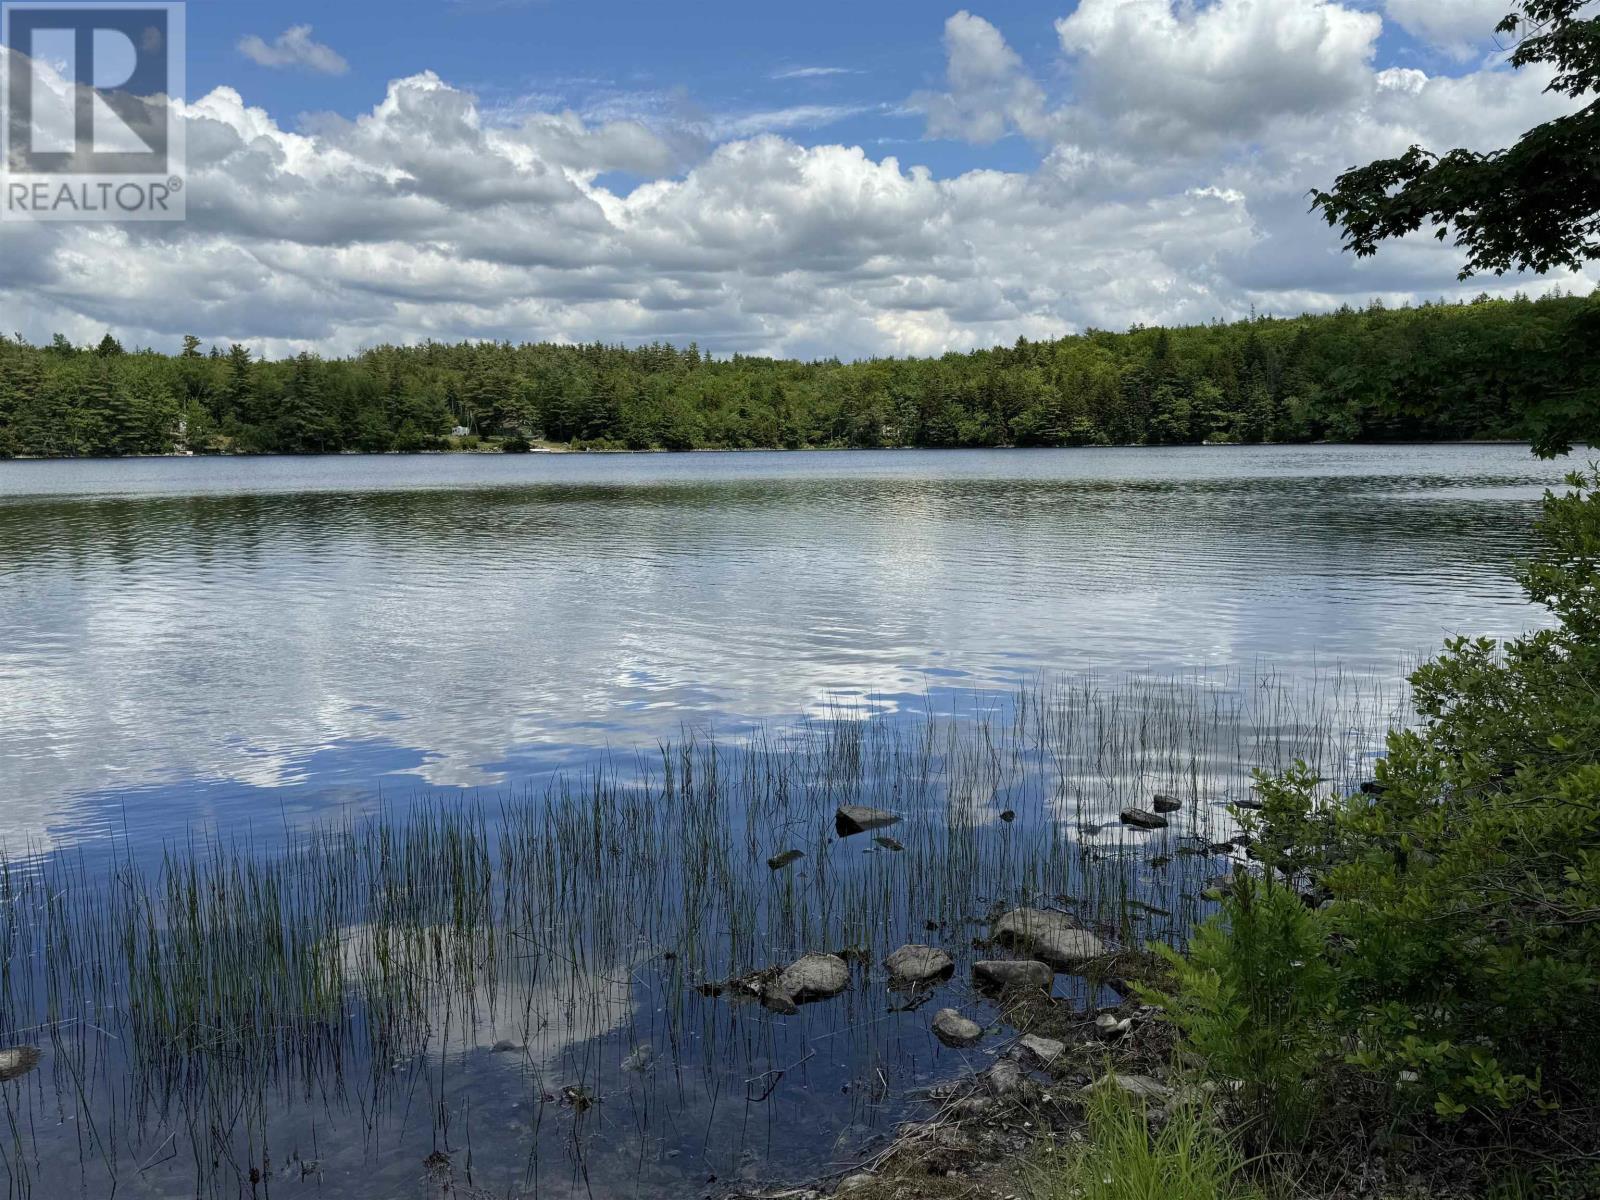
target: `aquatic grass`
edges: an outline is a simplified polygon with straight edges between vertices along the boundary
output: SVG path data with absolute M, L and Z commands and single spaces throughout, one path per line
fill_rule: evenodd
M 767 1015 L 693 990 L 817 950 L 850 951 L 860 978 L 902 941 L 941 941 L 965 963 L 994 913 L 1021 902 L 1065 909 L 1118 945 L 1181 941 L 1210 906 L 1203 894 L 1253 770 L 1301 760 L 1350 786 L 1397 710 L 1358 680 L 1315 683 L 1212 678 L 1044 681 L 1009 698 L 978 693 L 950 707 L 864 720 L 844 709 L 727 744 L 691 732 L 648 755 L 614 756 L 516 795 L 400 804 L 301 829 L 189 837 L 151 861 L 76 853 L 0 858 L 0 1011 L 6 1040 L 45 1044 L 50 1086 L 0 1085 L 7 1114 L 0 1154 L 11 1195 L 28 1195 L 41 1173 L 60 1186 L 59 1147 L 38 1115 L 48 1104 L 73 1113 L 79 1186 L 91 1188 L 146 1170 L 154 1153 L 192 1158 L 198 1195 L 229 1195 L 269 1166 L 275 1115 L 295 1108 L 355 1113 L 370 1140 L 391 1112 L 424 1105 L 441 1146 L 465 1128 L 471 1089 L 457 1064 L 502 1042 L 528 1066 L 535 1128 L 544 1129 L 546 1097 L 568 1086 L 627 1094 L 635 1124 L 695 1076 L 713 1113 L 773 1069 L 779 1038 Z M 894 1064 L 890 1021 L 863 989 L 806 1018 L 807 1028 L 878 1091 L 877 1064 Z M 647 1027 L 675 1082 L 634 1088 L 621 1078 L 620 1040 L 642 1042 Z M 903 814 L 889 840 L 834 837 L 832 810 L 855 803 Z M 1124 829 L 1115 814 L 1158 790 L 1184 798 L 1173 828 L 1148 835 Z M 574 1111 L 567 1154 L 583 1159 L 607 1116 Z M 766 860 L 790 848 L 806 856 L 777 871 Z

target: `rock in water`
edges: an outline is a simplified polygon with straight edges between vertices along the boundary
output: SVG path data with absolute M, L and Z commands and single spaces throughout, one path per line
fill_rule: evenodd
M 889 955 L 883 962 L 890 975 L 892 985 L 904 987 L 923 985 L 950 977 L 954 972 L 954 960 L 948 952 L 940 948 L 915 945 L 906 945 Z
M 835 825 L 838 836 L 842 838 L 897 824 L 901 819 L 898 815 L 887 811 L 860 806 L 840 806 L 836 812 Z
M 1034 1035 L 1024 1035 L 1011 1050 L 1011 1057 L 1029 1068 L 1043 1070 L 1047 1069 L 1065 1052 L 1066 1046 L 1059 1041 Z
M 41 1057 L 39 1049 L 31 1046 L 22 1046 L 0 1050 L 0 1082 L 10 1081 L 28 1073 L 39 1064 Z
M 1178 797 L 1168 794 L 1157 794 L 1152 797 L 1152 807 L 1155 812 L 1161 814 L 1177 812 L 1182 810 L 1183 803 Z
M 647 1042 L 638 1044 L 622 1063 L 622 1069 L 629 1072 L 642 1073 L 650 1069 L 654 1061 L 654 1053 L 652 1045 Z
M 1043 962 L 1028 960 L 996 960 L 973 963 L 973 977 L 978 985 L 990 990 L 1027 989 L 1048 990 L 1052 985 L 1054 974 L 1052 968 Z
M 896 853 L 905 851 L 905 846 L 893 838 L 885 836 L 880 836 L 873 839 L 878 846 L 885 850 Z
M 1091 959 L 1103 956 L 1107 951 L 1104 945 L 1094 934 L 1079 928 L 1067 914 L 1031 908 L 1020 908 L 1004 914 L 993 926 L 992 938 L 1002 944 L 1024 950 L 1058 970 L 1072 971 Z
M 1130 807 L 1122 810 L 1120 814 L 1120 820 L 1125 824 L 1136 828 L 1150 830 L 1162 829 L 1168 827 L 1169 822 L 1165 817 L 1149 811 Z
M 953 1048 L 965 1048 L 975 1045 L 981 1040 L 983 1033 L 982 1026 L 964 1017 L 954 1009 L 947 1008 L 939 1011 L 935 1016 L 932 1026 L 934 1032 L 941 1042 Z
M 767 864 L 772 871 L 780 870 L 805 857 L 805 853 L 797 849 L 790 849 L 768 859 Z
M 850 980 L 848 965 L 840 958 L 830 954 L 808 954 L 786 968 L 776 982 L 776 990 L 798 1003 L 828 999 L 838 995 L 848 988 Z

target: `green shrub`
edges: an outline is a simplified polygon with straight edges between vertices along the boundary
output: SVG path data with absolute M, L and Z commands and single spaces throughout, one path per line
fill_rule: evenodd
M 1175 985 L 1170 994 L 1146 992 L 1146 999 L 1162 1006 L 1216 1079 L 1237 1089 L 1246 1107 L 1267 1117 L 1271 1134 L 1296 1141 L 1303 1136 L 1317 1103 L 1323 1069 L 1333 1056 L 1330 1014 L 1337 996 L 1337 974 L 1327 958 L 1327 921 L 1288 887 L 1239 874 L 1224 901 L 1224 912 L 1197 929 L 1186 956 L 1158 946 L 1171 967 Z
M 1154 1130 L 1143 1106 L 1116 1088 L 1095 1088 L 1088 1103 L 1088 1143 L 1084 1147 L 1055 1150 L 1039 1170 L 1033 1200 L 1243 1200 L 1258 1195 L 1243 1176 L 1245 1164 L 1241 1154 L 1201 1107 L 1176 1105 L 1163 1124 Z
M 1307 1104 L 1345 1080 L 1378 1105 L 1377 1119 L 1540 1121 L 1559 1108 L 1593 1128 L 1593 1081 L 1600 1072 L 1600 482 L 1573 475 L 1569 493 L 1547 496 L 1538 529 L 1544 548 L 1521 574 L 1526 593 L 1553 613 L 1556 626 L 1506 643 L 1459 638 L 1411 677 L 1421 725 L 1391 734 L 1374 795 L 1318 796 L 1316 781 L 1302 770 L 1263 784 L 1257 853 L 1270 875 L 1332 901 L 1315 915 L 1297 912 L 1292 888 L 1241 885 L 1197 937 L 1166 1007 L 1216 1074 L 1242 1079 L 1251 1095 L 1281 1122 L 1284 1102 L 1301 1078 Z

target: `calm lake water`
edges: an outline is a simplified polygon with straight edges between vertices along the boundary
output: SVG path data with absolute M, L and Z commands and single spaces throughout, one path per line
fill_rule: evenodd
M 504 787 L 602 747 L 648 747 L 685 724 L 731 733 L 843 704 L 888 711 L 942 690 L 1009 689 L 1045 671 L 1119 673 L 1263 668 L 1294 675 L 1333 665 L 1393 678 L 1450 633 L 1514 634 L 1536 620 L 1510 578 L 1542 490 L 1562 473 L 1519 448 L 1445 446 L 998 452 L 0 462 L 0 840 L 53 846 L 129 829 L 142 836 L 181 833 L 192 821 L 318 807 L 371 793 L 410 794 L 424 787 Z
M 927 1114 L 926 1089 L 991 1063 L 1008 1035 L 956 1052 L 930 1034 L 930 1014 L 949 1004 L 988 1025 L 998 1014 L 967 980 L 995 913 L 1020 902 L 1063 909 L 1112 944 L 1182 937 L 1201 914 L 1251 768 L 1305 757 L 1337 787 L 1354 785 L 1396 713 L 1406 664 L 1455 632 L 1509 636 L 1541 622 L 1511 579 L 1541 495 L 1563 472 L 1514 446 L 995 452 L 0 462 L 0 844 L 23 866 L 0 905 L 9 969 L 0 975 L 0 1044 L 37 1047 L 40 1065 L 0 1089 L 0 1172 L 10 1196 L 252 1197 L 680 1197 L 841 1172 L 881 1149 L 898 1121 Z M 850 991 L 785 1017 L 702 987 L 815 950 L 855 950 Z M 878 960 L 907 940 L 941 945 L 956 957 L 954 978 L 914 998 L 887 989 Z M 211 835 L 245 841 L 245 874 L 225 855 L 182 888 L 155 870 L 157 848 Z M 865 803 L 903 815 L 889 842 L 833 836 L 839 803 Z M 1135 834 L 1114 818 L 1160 789 L 1183 800 L 1169 830 Z M 1077 1006 L 1115 998 L 1062 974 L 1055 993 Z M 281 847 L 336 818 L 349 835 Z M 447 815 L 482 801 L 483 826 Z M 700 748 L 657 751 L 688 733 Z

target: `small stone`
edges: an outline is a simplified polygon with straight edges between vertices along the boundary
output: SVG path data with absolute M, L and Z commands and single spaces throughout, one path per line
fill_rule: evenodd
M 1098 1088 L 1108 1086 L 1116 1088 L 1131 1098 L 1152 1101 L 1163 1105 L 1172 1098 L 1172 1090 L 1153 1078 L 1145 1075 L 1125 1075 L 1110 1073 L 1082 1089 L 1086 1094 Z
M 1051 967 L 1042 962 L 1031 960 L 995 960 L 975 962 L 972 968 L 974 978 L 978 985 L 992 990 L 1023 989 L 1048 990 L 1052 985 L 1054 973 Z
M 1181 811 L 1183 807 L 1182 801 L 1177 797 L 1170 794 L 1157 794 L 1152 797 L 1152 808 L 1157 813 L 1171 813 Z
M 848 965 L 839 957 L 829 954 L 808 954 L 789 966 L 776 981 L 776 989 L 796 1003 L 828 999 L 838 995 L 849 987 L 850 978 Z
M 507 1053 L 522 1053 L 525 1049 L 524 1044 L 507 1039 L 503 1039 L 494 1043 L 490 1052 L 498 1054 Z
M 1014 810 L 1007 809 L 1000 813 L 999 818 L 1004 823 L 1013 823 L 1016 819 L 1016 814 Z
M 941 1042 L 953 1048 L 966 1048 L 974 1045 L 981 1040 L 983 1033 L 982 1027 L 951 1008 L 941 1009 L 935 1016 L 932 1026 L 934 1032 Z
M 654 1062 L 654 1053 L 652 1045 L 648 1042 L 644 1042 L 635 1047 L 631 1053 L 624 1059 L 621 1065 L 624 1071 L 639 1073 L 647 1071 Z
M 885 836 L 878 836 L 873 839 L 875 844 L 885 850 L 896 853 L 904 851 L 905 846 L 893 838 Z
M 1101 1035 L 1109 1040 L 1114 1040 L 1124 1036 L 1130 1032 L 1132 1027 L 1132 1018 L 1120 1018 L 1112 1013 L 1103 1013 L 1096 1018 L 1096 1027 Z
M 1025 1103 L 1037 1098 L 1040 1090 L 1037 1084 L 1027 1077 L 1019 1064 L 1009 1059 L 1003 1059 L 998 1061 L 979 1077 L 990 1094 L 999 1100 L 1017 1100 Z
M 1166 817 L 1144 810 L 1130 807 L 1122 810 L 1120 814 L 1120 820 L 1126 825 L 1136 828 L 1148 830 L 1156 830 L 1168 827 L 1169 823 Z
M 1065 1045 L 1059 1041 L 1030 1034 L 1022 1037 L 1011 1050 L 1012 1056 L 1024 1065 L 1034 1069 L 1047 1070 L 1065 1051 Z
M 768 859 L 767 864 L 770 870 L 778 871 L 806 857 L 803 851 L 796 849 L 790 849 Z
M 41 1058 L 40 1050 L 32 1046 L 21 1046 L 0 1050 L 0 1081 L 11 1081 L 28 1073 L 38 1066 Z
M 888 956 L 883 962 L 890 975 L 892 984 L 902 987 L 924 985 L 950 977 L 954 972 L 955 965 L 953 957 L 941 948 L 916 945 L 905 945 Z
M 836 811 L 835 824 L 837 835 L 842 838 L 894 825 L 900 821 L 900 817 L 894 813 L 862 806 L 841 806 Z
M 992 936 L 1000 944 L 1023 949 L 1058 970 L 1073 971 L 1087 961 L 1104 956 L 1107 947 L 1095 935 L 1078 927 L 1075 921 L 1065 913 L 1031 908 L 1019 908 L 1006 913 L 993 925 Z

